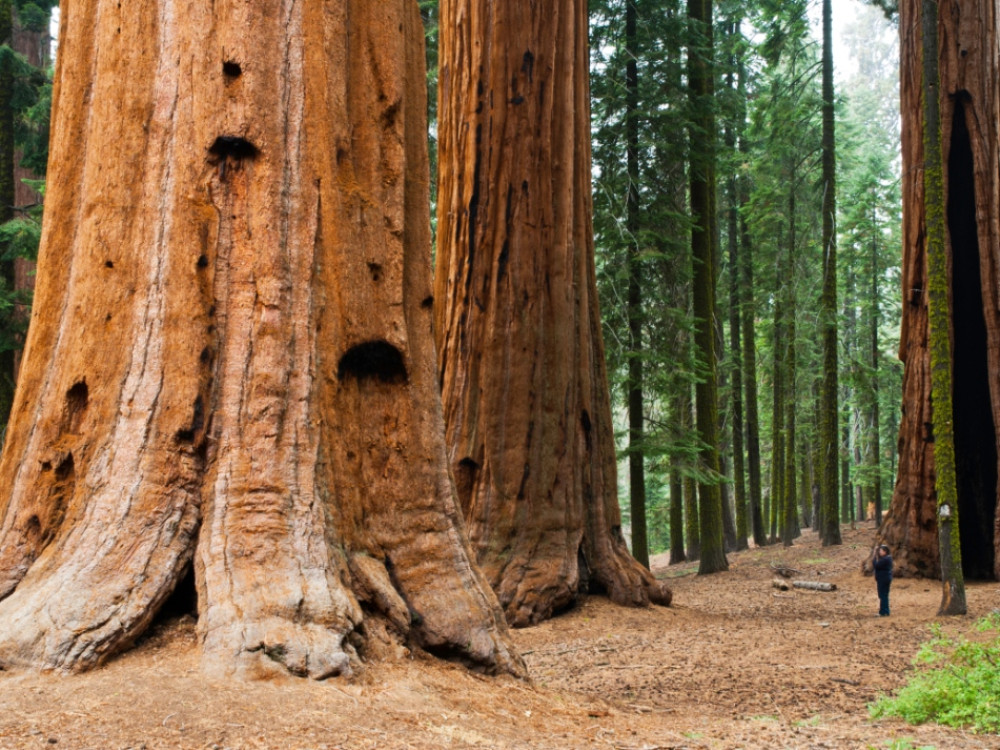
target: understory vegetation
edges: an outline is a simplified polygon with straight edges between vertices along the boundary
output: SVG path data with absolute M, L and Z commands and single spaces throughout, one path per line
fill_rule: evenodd
M 895 696 L 883 696 L 870 707 L 873 718 L 897 717 L 914 724 L 930 722 L 987 733 L 1000 733 L 1000 610 L 994 610 L 989 616 L 982 618 L 974 625 L 970 637 L 945 635 L 938 623 L 931 626 L 932 637 L 922 646 L 914 660 L 917 671 Z

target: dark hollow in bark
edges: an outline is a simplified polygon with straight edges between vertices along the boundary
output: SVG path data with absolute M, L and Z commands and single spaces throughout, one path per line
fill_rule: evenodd
M 997 502 L 997 452 L 989 383 L 990 376 L 987 355 L 987 330 L 983 308 L 975 197 L 975 179 L 972 153 L 963 105 L 959 100 L 955 107 L 948 166 L 949 182 L 947 218 L 952 250 L 952 282 L 954 361 L 954 386 L 953 403 L 956 467 L 959 508 L 959 525 L 963 573 L 966 579 L 993 579 L 994 563 L 993 533 Z
M 386 383 L 405 383 L 407 379 L 406 369 L 401 352 L 386 341 L 372 341 L 354 346 L 343 355 L 338 366 L 338 379 L 343 380 L 351 375 L 359 380 L 373 379 Z
M 216 138 L 212 145 L 209 149 L 209 153 L 218 159 L 222 159 L 231 158 L 235 160 L 249 159 L 257 156 L 259 150 L 251 142 L 240 136 L 223 135 Z

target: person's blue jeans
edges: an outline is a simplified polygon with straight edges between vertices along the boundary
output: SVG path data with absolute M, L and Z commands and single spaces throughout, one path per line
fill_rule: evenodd
M 891 581 L 876 581 L 880 607 L 879 608 L 879 615 L 884 616 L 889 616 L 890 612 L 889 607 L 889 594 L 891 583 Z

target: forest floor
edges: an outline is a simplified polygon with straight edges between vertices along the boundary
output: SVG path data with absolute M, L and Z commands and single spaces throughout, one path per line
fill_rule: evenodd
M 771 547 L 729 555 L 729 573 L 697 577 L 696 564 L 666 565 L 666 556 L 653 559 L 655 575 L 672 580 L 675 605 L 669 608 L 626 610 L 595 596 L 575 611 L 512 635 L 530 667 L 532 682 L 479 676 L 457 666 L 425 658 L 372 666 L 352 680 L 242 684 L 209 681 L 199 675 L 193 620 L 189 617 L 162 622 L 138 647 L 101 669 L 81 676 L 0 673 L 0 748 L 130 749 L 187 748 L 309 748 L 342 749 L 533 748 L 634 750 L 762 748 L 911 749 L 1000 748 L 1000 738 L 933 726 L 910 726 L 896 720 L 869 720 L 867 703 L 904 683 L 913 657 L 935 618 L 941 590 L 936 582 L 901 578 L 892 584 L 892 617 L 878 619 L 874 582 L 859 571 L 875 537 L 871 523 L 855 531 L 844 526 L 844 545 L 822 549 L 810 531 L 791 548 Z M 944 621 L 945 632 L 959 633 L 1000 605 L 999 584 L 972 584 L 968 592 L 970 615 Z M 802 570 L 802 578 L 836 583 L 835 593 L 773 590 L 771 562 Z

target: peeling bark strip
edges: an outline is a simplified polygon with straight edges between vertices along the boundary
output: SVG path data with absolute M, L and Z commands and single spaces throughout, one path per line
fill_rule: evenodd
M 669 603 L 670 591 L 630 557 L 620 529 L 613 436 L 595 282 L 591 212 L 587 11 L 583 0 L 558 0 L 541 12 L 529 4 L 466 0 L 441 1 L 440 154 L 435 319 L 450 459 L 477 558 L 498 594 L 512 625 L 534 624 L 573 604 L 587 589 L 605 591 L 614 601 L 625 604 Z
M 997 6 L 992 0 L 939 0 L 937 25 L 941 138 L 944 174 L 942 189 L 947 207 L 946 248 L 951 310 L 950 330 L 954 362 L 954 426 L 959 528 L 964 572 L 970 578 L 1000 578 L 1000 515 L 997 511 L 998 446 L 1000 442 L 1000 318 L 1000 117 L 1000 109 Z M 891 506 L 880 531 L 880 539 L 891 546 L 897 568 L 912 575 L 940 576 L 931 399 L 931 358 L 928 346 L 928 312 L 927 221 L 924 209 L 924 122 L 921 103 L 922 85 L 922 0 L 903 0 L 900 4 L 904 240 L 903 289 L 904 304 L 900 356 L 904 363 L 903 410 L 899 436 L 900 452 L 899 472 Z
M 97 665 L 141 634 L 193 558 L 205 668 L 214 673 L 258 676 L 289 673 L 322 679 L 407 642 L 486 670 L 523 673 L 523 663 L 511 649 L 498 602 L 472 561 L 446 459 L 431 327 L 424 61 L 419 11 L 409 0 L 334 0 L 191 3 L 166 0 L 77 0 L 64 6 L 56 81 L 49 207 L 40 256 L 36 301 L 15 408 L 0 469 L 0 669 L 18 665 L 76 670 Z

